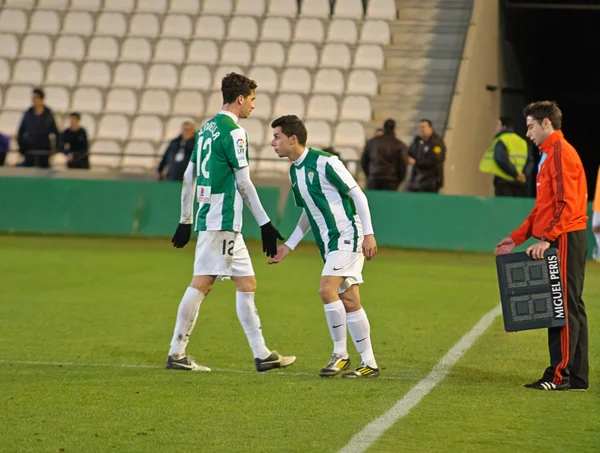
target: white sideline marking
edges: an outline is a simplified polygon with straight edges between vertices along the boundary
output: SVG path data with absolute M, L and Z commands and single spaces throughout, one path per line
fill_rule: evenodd
M 501 312 L 501 306 L 497 305 L 496 307 L 484 315 L 475 326 L 460 339 L 439 361 L 433 368 L 429 375 L 419 382 L 390 409 L 385 413 L 367 425 L 349 441 L 347 445 L 341 449 L 338 453 L 362 453 L 375 443 L 380 436 L 396 422 L 408 414 L 438 383 L 444 379 L 451 369 L 461 357 L 488 328 Z
M 122 364 L 100 363 L 70 362 L 38 361 L 28 361 L 6 360 L 0 359 L 0 364 L 6 364 L 42 366 L 66 366 L 89 367 L 125 368 L 142 369 L 163 369 L 163 366 L 138 364 Z M 316 377 L 317 373 L 280 371 L 270 371 L 260 374 L 271 374 L 295 376 L 303 376 Z M 212 368 L 212 371 L 227 373 L 250 374 L 256 375 L 257 371 L 247 370 L 226 369 L 216 368 Z M 392 376 L 380 376 L 380 379 L 406 381 L 410 380 L 410 377 Z M 195 372 L 202 375 L 205 372 Z M 407 374 L 411 371 L 408 369 Z

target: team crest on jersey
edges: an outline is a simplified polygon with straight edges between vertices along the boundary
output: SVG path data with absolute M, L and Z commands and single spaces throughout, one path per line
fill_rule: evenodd
M 309 171 L 308 176 L 309 181 L 312 185 L 314 177 L 314 172 L 310 172 Z

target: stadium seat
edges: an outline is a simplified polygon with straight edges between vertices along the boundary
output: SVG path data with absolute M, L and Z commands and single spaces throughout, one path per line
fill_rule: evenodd
M 214 41 L 206 40 L 195 40 L 189 45 L 187 62 L 194 63 L 202 63 L 212 65 L 216 64 L 218 60 L 218 49 L 216 44 Z
M 191 37 L 193 29 L 191 20 L 187 15 L 177 14 L 169 15 L 166 16 L 162 25 L 162 36 L 169 37 L 174 37 L 184 39 L 188 39 Z
M 195 89 L 205 91 L 210 89 L 212 79 L 208 67 L 201 65 L 187 65 L 181 70 L 180 77 L 180 83 L 179 88 L 184 89 Z
M 92 34 L 93 30 L 93 24 L 92 15 L 87 12 L 68 12 L 64 18 L 63 23 L 62 34 L 67 35 L 73 35 L 88 36 Z
M 85 86 L 94 86 L 106 88 L 110 83 L 111 78 L 109 65 L 104 62 L 86 62 L 82 67 L 80 73 L 79 84 Z
M 7 84 L 10 79 L 10 66 L 7 60 L 3 58 L 0 58 L 0 84 Z M 0 107 L 2 105 L 1 101 L 0 103 Z M 1 91 L 0 94 L 1 96 Z
M 99 140 L 95 140 L 90 147 L 90 155 L 100 155 L 113 154 L 118 155 L 122 154 L 122 150 L 120 145 L 117 141 L 113 140 L 105 140 L 101 139 Z
M 113 82 L 113 86 L 140 88 L 144 82 L 144 73 L 141 66 L 135 63 L 120 63 L 116 68 L 114 73 Z
M 172 113 L 176 115 L 182 115 L 201 116 L 204 112 L 204 100 L 202 94 L 195 90 L 193 91 L 178 91 L 174 99 Z
M 369 70 L 353 70 L 349 76 L 346 90 L 347 94 L 361 94 L 373 96 L 377 94 L 378 90 L 378 83 L 377 78 L 374 72 Z
M 232 65 L 224 65 L 216 68 L 214 74 L 213 86 L 212 89 L 215 90 L 221 90 L 221 83 L 222 79 L 225 75 L 229 73 L 234 72 L 241 74 L 243 73 L 242 69 L 238 66 Z
M 313 89 L 313 93 L 334 94 L 341 95 L 344 91 L 344 79 L 341 71 L 337 69 L 320 69 L 316 74 Z
M 390 31 L 388 23 L 382 20 L 370 20 L 364 22 L 361 33 L 360 42 L 385 45 L 390 43 Z M 410 33 L 411 36 L 418 36 L 422 33 Z
M 264 90 L 261 90 L 258 95 L 255 104 L 255 108 L 252 112 L 251 118 L 257 118 L 270 121 L 272 119 L 271 115 L 272 109 L 272 101 L 270 95 L 264 93 Z M 260 83 L 259 85 L 259 91 L 260 89 Z
M 195 32 L 195 37 L 200 38 L 205 38 L 218 40 L 222 40 L 225 35 L 225 24 L 222 18 L 218 16 L 207 16 L 203 15 L 198 18 L 196 25 Z
M 65 87 L 57 86 L 49 86 L 45 88 L 45 104 L 49 106 L 53 111 L 60 113 L 64 113 L 68 111 L 70 106 L 70 95 L 68 91 Z
M 223 100 L 221 91 L 212 91 L 208 97 L 208 101 L 206 107 L 206 111 L 205 111 L 207 115 L 214 115 L 221 110 L 223 104 Z
M 96 35 L 101 36 L 106 36 L 125 37 L 127 26 L 125 18 L 123 14 L 116 12 L 104 12 L 99 15 L 96 24 Z
M 363 18 L 364 13 L 362 0 L 336 0 L 334 8 L 333 16 L 336 18 L 346 18 L 358 20 Z
M 199 11 L 200 5 L 200 0 L 170 0 L 169 11 L 171 13 L 184 13 L 190 15 L 197 15 Z
M 95 170 L 116 171 L 120 169 L 122 157 L 120 156 L 101 155 L 95 154 L 90 154 L 89 160 L 90 162 L 90 167 Z
M 13 9 L 4 9 L 0 11 L 0 30 L 3 32 L 24 33 L 27 28 L 27 18 L 25 13 L 23 10 Z
M 18 128 L 22 114 L 23 114 L 23 109 L 31 107 L 32 88 L 31 86 L 15 85 L 11 85 L 6 92 L 4 102 L 4 109 L 19 109 L 19 123 L 15 126 Z
M 371 120 L 372 118 L 371 104 L 368 98 L 364 96 L 347 96 L 342 102 L 340 112 L 340 119 L 345 120 L 357 120 L 367 122 Z
M 152 13 L 161 14 L 165 13 L 167 6 L 168 0 L 145 0 L 141 1 L 138 1 L 136 11 L 141 12 L 147 12 Z
M 129 36 L 136 37 L 141 37 L 154 38 L 158 36 L 159 32 L 159 23 L 156 15 L 145 13 L 138 14 L 134 14 L 129 21 Z
M 89 60 L 106 61 L 113 62 L 117 60 L 119 55 L 119 47 L 115 37 L 93 37 L 88 45 L 87 58 Z
M 70 10 L 75 10 L 98 12 L 101 8 L 101 0 L 71 0 Z
M 62 10 L 66 9 L 69 3 L 69 0 L 39 0 L 38 3 L 38 9 L 55 10 Z M 73 6 L 72 9 L 74 9 Z
M 52 52 L 52 46 L 49 37 L 45 35 L 27 34 L 23 39 L 21 47 L 21 57 L 45 59 L 49 58 Z
M 301 118 L 304 116 L 305 109 L 305 105 L 302 96 L 295 94 L 281 94 L 276 98 L 273 110 L 273 117 L 278 117 L 284 115 L 290 114 L 294 114 Z
M 131 89 L 125 88 L 113 88 L 108 93 L 106 97 L 106 104 L 104 110 L 107 113 L 122 113 L 131 115 L 137 111 L 137 100 L 135 92 Z
M 264 145 L 256 155 L 255 153 L 254 160 L 251 155 L 251 166 L 253 160 L 256 161 L 256 171 L 262 174 L 277 175 L 285 175 L 289 169 L 290 163 L 288 159 L 280 159 L 270 145 Z M 268 139 L 271 140 L 272 134 L 272 130 L 269 125 L 269 134 Z
M 316 147 L 322 149 L 322 148 L 330 146 L 332 138 L 331 129 L 329 125 L 326 121 L 320 120 L 308 120 L 305 124 L 307 129 L 309 132 L 307 145 L 311 147 Z
M 98 125 L 97 137 L 121 140 L 128 138 L 129 134 L 129 123 L 126 117 L 121 114 L 105 114 L 100 119 Z
M 144 62 L 148 62 L 151 58 L 151 46 L 149 41 L 145 38 L 126 38 L 121 45 L 121 54 L 120 59 L 121 61 Z
M 14 65 L 13 70 L 12 83 L 30 84 L 39 85 L 43 79 L 43 71 L 42 64 L 36 60 L 18 60 Z
M 167 38 L 159 40 L 156 44 L 153 61 L 160 62 L 166 62 L 178 64 L 181 64 L 185 58 L 185 49 L 182 41 L 178 39 Z
M 257 82 L 258 88 L 261 94 L 265 92 L 273 93 L 277 90 L 278 84 L 278 78 L 276 73 L 274 69 L 265 67 L 259 67 L 253 66 L 250 70 L 248 77 Z
M 45 84 L 50 85 L 62 85 L 72 87 L 77 83 L 78 77 L 78 72 L 74 63 L 69 61 L 51 61 L 48 66 L 46 73 Z
M 163 140 L 169 142 L 173 139 L 180 135 L 183 123 L 192 119 L 186 116 L 180 116 L 178 117 L 170 117 L 168 121 L 164 130 Z M 161 152 L 165 150 L 168 143 L 164 144 L 166 145 L 160 147 Z M 200 125 L 202 124 L 196 124 L 198 130 Z
M 365 143 L 365 135 L 363 125 L 361 122 L 355 121 L 347 121 L 338 123 L 335 133 L 334 142 L 334 146 L 364 147 Z
M 255 41 L 258 36 L 258 26 L 256 20 L 251 17 L 245 17 L 233 17 L 229 22 L 227 39 L 234 40 Z
M 36 1 L 37 0 L 5 0 L 4 2 L 4 6 L 9 7 L 15 7 L 25 9 L 32 9 Z
M 171 99 L 165 90 L 145 90 L 141 96 L 139 109 L 139 113 L 144 113 L 164 115 L 168 115 L 171 110 Z
M 58 34 L 60 29 L 60 19 L 56 11 L 35 10 L 30 16 L 29 27 L 30 32 L 54 35 Z
M 327 39 L 328 42 L 335 42 L 344 43 L 352 45 L 356 43 L 358 36 L 356 27 L 355 22 L 349 19 L 336 19 L 331 22 L 328 30 Z
M 23 112 L 21 111 L 0 111 L 0 129 L 8 135 L 16 136 L 18 131 L 19 126 L 22 118 Z M 18 104 L 18 108 L 25 107 Z
M 146 83 L 146 86 L 152 88 L 166 88 L 171 89 L 176 88 L 178 76 L 177 71 L 173 65 L 169 64 L 155 64 L 149 67 Z
M 381 19 L 389 21 L 392 21 L 396 19 L 397 15 L 396 5 L 395 0 L 369 0 L 367 5 L 367 9 L 366 13 L 368 19 Z
M 260 39 L 264 41 L 289 42 L 291 38 L 292 31 L 290 22 L 288 19 L 281 17 L 267 17 L 263 22 L 261 28 L 261 34 Z
M 147 141 L 142 141 L 134 140 L 127 143 L 124 149 L 123 153 L 125 157 L 130 156 L 143 156 L 154 157 L 156 154 L 156 148 L 151 142 Z
M 298 15 L 298 4 L 296 0 L 277 0 L 275 1 L 271 0 L 268 7 L 267 16 L 280 16 L 294 18 Z
M 88 140 L 94 139 L 96 132 L 96 122 L 93 116 L 84 112 L 81 116 L 81 123 L 82 127 L 86 128 Z M 63 123 L 64 125 L 68 124 L 68 117 Z
M 304 0 L 301 2 L 300 15 L 303 17 L 319 17 L 325 19 L 329 19 L 331 12 L 331 8 L 329 0 Z
M 214 14 L 222 16 L 231 15 L 233 8 L 233 0 L 203 0 L 202 14 Z
M 336 68 L 349 69 L 351 62 L 351 56 L 349 48 L 344 44 L 333 43 L 329 44 L 326 44 L 322 50 L 320 62 L 320 67 L 327 68 Z
M 63 153 L 62 152 L 58 152 L 53 154 L 49 156 L 49 163 L 52 169 L 66 169 L 67 160 L 67 156 Z
M 239 124 L 244 128 L 248 136 L 249 143 L 258 144 L 263 144 L 265 139 L 264 134 L 265 129 L 261 120 L 254 118 L 249 118 L 247 119 L 242 119 Z
M 221 52 L 220 63 L 225 64 L 240 65 L 245 66 L 249 65 L 252 60 L 252 55 L 250 45 L 245 41 L 228 41 L 222 46 Z
M 76 111 L 92 113 L 96 113 L 101 112 L 103 108 L 102 94 L 98 88 L 77 88 L 73 94 L 71 109 Z
M 104 5 L 104 10 L 111 11 L 117 11 L 126 13 L 130 13 L 133 9 L 134 5 L 134 0 L 105 0 Z
M 265 10 L 265 0 L 237 0 L 235 9 L 234 13 L 237 15 L 263 17 Z
M 287 68 L 282 75 L 279 91 L 283 93 L 285 92 L 300 93 L 306 93 L 310 92 L 311 86 L 311 76 L 307 69 L 301 68 Z
M 318 60 L 317 51 L 314 45 L 309 43 L 293 43 L 288 50 L 288 55 L 287 64 L 292 67 L 297 66 L 309 68 L 316 68 Z
M 360 153 L 358 152 L 356 148 L 351 148 L 341 147 L 343 148 L 339 148 L 335 149 L 339 152 L 341 160 L 359 160 L 360 158 Z
M 4 57 L 13 58 L 17 56 L 18 52 L 18 41 L 16 36 L 12 34 L 0 34 L 0 56 Z
M 331 121 L 335 121 L 338 116 L 338 107 L 337 102 L 333 96 L 329 95 L 314 95 L 309 99 L 306 115 L 307 119 L 321 119 Z
M 384 57 L 382 48 L 377 45 L 367 44 L 359 45 L 355 53 L 354 68 L 365 68 L 379 70 L 383 69 L 384 65 Z
M 80 61 L 85 57 L 85 50 L 84 43 L 81 37 L 77 36 L 60 36 L 54 44 L 54 58 L 58 59 Z
M 301 18 L 296 23 L 294 34 L 294 42 L 304 41 L 319 44 L 323 42 L 325 35 L 323 23 L 320 19 L 312 18 Z
M 283 67 L 285 60 L 285 52 L 283 47 L 280 43 L 274 42 L 260 42 L 255 49 L 254 61 L 254 65 L 259 66 L 266 66 Z
M 157 158 L 153 156 L 141 156 L 131 155 L 125 154 L 121 162 L 121 171 L 126 172 L 134 172 L 145 173 L 157 167 Z

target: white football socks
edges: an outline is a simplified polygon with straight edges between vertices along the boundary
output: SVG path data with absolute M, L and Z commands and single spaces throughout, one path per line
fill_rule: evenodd
M 595 249 L 593 258 L 596 259 L 600 258 L 600 233 L 594 233 L 595 238 L 596 242 L 596 249 Z
M 177 359 L 185 356 L 185 350 L 194 327 L 198 316 L 200 306 L 205 296 L 202 292 L 194 288 L 188 287 L 185 292 L 178 308 L 177 319 L 173 337 L 170 346 L 169 355 Z
M 347 345 L 346 314 L 344 306 L 341 300 L 337 300 L 337 301 L 324 305 L 325 315 L 334 345 L 334 354 L 340 355 L 343 358 L 348 358 Z
M 272 352 L 266 347 L 264 338 L 262 334 L 260 319 L 254 302 L 255 292 L 236 292 L 236 308 L 237 314 L 255 358 L 264 359 L 268 358 Z
M 346 317 L 349 331 L 357 350 L 361 355 L 363 364 L 373 368 L 377 368 L 377 364 L 375 360 L 370 337 L 370 325 L 366 313 L 362 307 L 360 310 L 348 313 Z

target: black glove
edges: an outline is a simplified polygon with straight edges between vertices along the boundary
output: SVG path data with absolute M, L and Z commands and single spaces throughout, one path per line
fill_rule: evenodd
M 271 221 L 261 226 L 261 231 L 263 250 L 268 257 L 274 257 L 277 253 L 277 239 L 282 240 L 284 239 L 276 228 L 272 225 Z
M 191 230 L 192 224 L 181 224 L 181 222 L 178 226 L 176 231 L 171 241 L 174 247 L 178 248 L 182 248 L 189 242 L 191 235 Z

